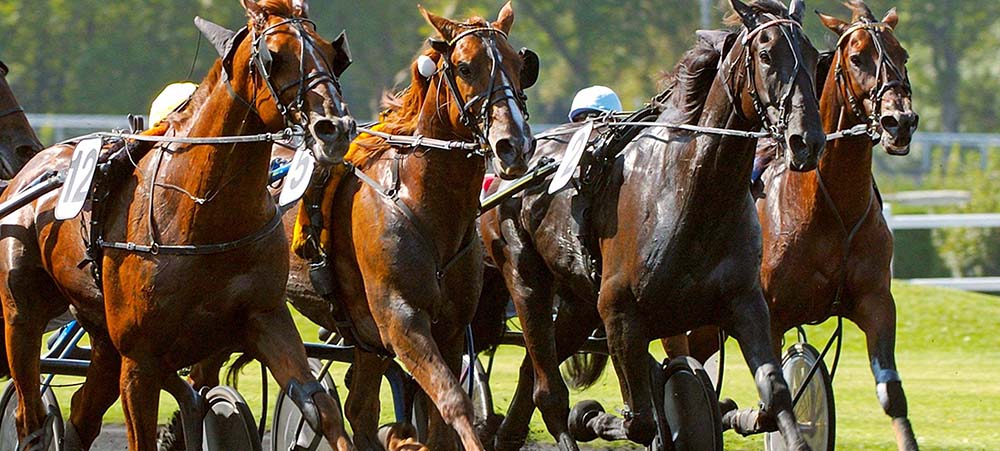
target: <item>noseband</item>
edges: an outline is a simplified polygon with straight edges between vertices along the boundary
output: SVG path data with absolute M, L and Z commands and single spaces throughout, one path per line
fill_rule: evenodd
M 748 83 L 747 90 L 756 113 L 767 130 L 778 142 L 783 142 L 782 138 L 787 127 L 787 117 L 786 106 L 791 96 L 795 81 L 803 67 L 801 53 L 799 46 L 799 36 L 802 32 L 801 24 L 792 19 L 774 18 L 774 19 L 758 26 L 752 30 L 747 29 L 746 33 L 741 42 L 742 47 L 741 52 L 744 57 L 744 64 Z M 772 123 L 760 98 L 755 79 L 755 66 L 751 48 L 752 41 L 755 37 L 766 29 L 777 25 L 789 45 L 795 60 L 794 70 L 778 104 L 779 118 L 777 123 Z M 731 87 L 727 81 L 726 85 L 727 93 L 735 105 L 739 105 L 738 101 L 738 94 L 733 95 Z M 738 66 L 733 66 L 729 79 L 733 79 Z M 799 33 L 791 32 L 781 25 L 789 25 L 791 29 L 797 29 Z
M 881 115 L 881 105 L 884 95 L 892 89 L 900 89 L 904 95 L 912 96 L 912 89 L 907 75 L 887 57 L 882 36 L 883 31 L 893 32 L 888 24 L 880 22 L 873 22 L 864 17 L 841 34 L 836 46 L 837 54 L 837 61 L 835 69 L 835 80 L 845 96 L 854 114 L 867 125 L 869 133 L 875 137 Z M 871 114 L 865 114 L 864 106 L 848 81 L 843 66 L 842 48 L 852 34 L 860 30 L 864 30 L 869 34 L 877 52 L 878 58 L 875 77 L 879 82 L 868 94 L 869 98 L 872 102 L 872 109 Z M 895 79 L 889 81 L 888 77 L 890 72 L 895 75 Z
M 486 44 L 491 62 L 490 83 L 487 89 L 473 96 L 466 101 L 458 88 L 454 65 L 450 61 L 449 55 L 443 55 L 443 63 L 439 72 L 443 73 L 444 79 L 453 98 L 460 107 L 460 119 L 462 124 L 472 130 L 482 149 L 489 149 L 487 137 L 492 123 L 492 118 L 489 113 L 492 106 L 503 101 L 514 100 L 526 122 L 529 116 L 526 104 L 526 95 L 511 84 L 511 78 L 506 72 L 502 65 L 502 58 L 497 47 L 496 36 L 502 36 L 505 40 L 509 37 L 501 30 L 491 27 L 480 27 L 463 31 L 447 43 L 451 51 L 461 39 L 472 36 L 477 36 Z M 472 107 L 478 102 L 482 102 L 479 111 L 475 112 Z M 502 77 L 502 83 L 498 87 L 496 80 L 498 72 Z

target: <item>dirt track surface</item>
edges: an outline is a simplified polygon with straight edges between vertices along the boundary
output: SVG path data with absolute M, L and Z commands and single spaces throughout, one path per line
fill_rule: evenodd
M 119 425 L 105 425 L 100 435 L 92 448 L 92 451 L 122 451 L 127 449 L 126 433 L 124 427 Z M 557 447 L 551 444 L 530 444 L 523 448 L 524 451 L 556 451 Z M 583 446 L 580 451 L 609 451 L 613 448 L 592 448 Z M 263 443 L 263 450 L 270 450 L 270 444 L 269 437 L 265 437 Z

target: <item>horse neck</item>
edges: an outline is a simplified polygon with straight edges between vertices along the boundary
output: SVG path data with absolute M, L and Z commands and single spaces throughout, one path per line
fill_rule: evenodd
M 696 135 L 689 148 L 693 150 L 695 157 L 690 159 L 682 159 L 681 164 L 693 175 L 691 179 L 694 184 L 691 194 L 712 204 L 728 207 L 727 203 L 732 202 L 742 203 L 746 201 L 753 162 L 755 140 L 736 137 L 703 134 Z M 717 76 L 708 95 L 702 114 L 698 122 L 699 126 L 745 131 L 755 130 L 760 128 L 738 114 L 735 106 L 725 91 L 725 83 L 722 76 Z
M 165 152 L 160 163 L 158 152 L 151 153 L 145 160 L 144 168 L 147 174 L 157 173 L 156 180 L 161 186 L 154 188 L 156 202 L 160 208 L 177 213 L 181 220 L 195 223 L 202 220 L 210 223 L 217 220 L 228 225 L 219 232 L 225 235 L 243 236 L 254 231 L 273 214 L 273 203 L 266 189 L 271 145 L 262 143 L 181 146 L 177 153 Z M 220 80 L 201 105 L 192 105 L 197 111 L 189 120 L 190 127 L 175 136 L 210 137 L 260 134 L 268 131 L 258 117 L 233 99 L 223 85 L 224 81 Z M 203 203 L 194 202 L 188 195 L 175 188 L 165 188 L 166 184 L 178 188 L 200 198 L 210 199 Z M 158 215 L 158 220 L 166 220 Z
M 831 208 L 819 185 L 819 176 L 838 212 L 848 221 L 858 217 L 867 209 L 869 198 L 872 194 L 873 178 L 871 169 L 873 144 L 866 136 L 843 138 L 829 142 L 819 162 L 818 173 L 812 173 L 802 179 L 815 186 L 815 207 L 819 209 Z M 826 134 L 848 129 L 862 123 L 863 120 L 855 115 L 844 97 L 843 90 L 836 81 L 833 69 L 825 82 L 823 92 L 820 99 L 820 112 Z
M 484 158 L 466 155 L 463 151 L 442 151 L 433 149 L 414 154 L 404 160 L 401 177 L 410 198 L 414 200 L 413 205 L 429 215 L 441 219 L 443 229 L 457 227 L 464 230 L 474 219 L 479 207 L 479 196 L 485 171 Z M 428 92 L 414 133 L 429 138 L 469 141 L 473 140 L 469 132 L 460 130 L 447 115 L 446 110 L 437 115 L 438 105 L 435 101 L 436 91 L 432 86 Z M 442 103 L 450 99 L 442 99 Z

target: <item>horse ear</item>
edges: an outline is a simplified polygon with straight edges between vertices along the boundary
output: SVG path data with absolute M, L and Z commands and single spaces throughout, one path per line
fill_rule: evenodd
M 194 20 L 196 26 L 204 36 L 213 46 L 217 51 L 221 58 L 226 58 L 232 49 L 235 32 L 205 19 L 196 16 Z
M 293 10 L 293 14 L 298 17 L 308 18 L 309 14 L 309 3 L 305 0 L 292 0 Z
M 240 0 L 246 12 L 249 19 L 254 23 L 256 27 L 262 29 L 266 26 L 268 14 L 257 2 L 256 0 Z
M 511 3 L 509 0 L 501 9 L 498 15 L 498 19 L 493 24 L 494 27 L 499 29 L 508 35 L 514 22 L 514 14 Z
M 457 25 L 449 19 L 434 15 L 421 6 L 418 6 L 422 14 L 430 25 L 434 28 L 443 40 L 447 42 L 451 41 L 457 33 Z
M 895 30 L 898 24 L 899 18 L 896 8 L 891 8 L 886 14 L 882 21 L 884 23 L 894 30 Z
M 835 33 L 839 36 L 843 34 L 849 27 L 849 24 L 840 19 L 833 16 L 827 15 L 816 11 L 816 13 L 819 17 L 820 21 L 829 29 Z
M 749 30 L 756 26 L 756 13 L 753 8 L 747 5 L 741 0 L 730 0 L 730 3 L 735 12 L 739 15 L 743 23 Z
M 794 20 L 800 24 L 802 24 L 804 19 L 805 4 L 805 0 L 792 0 L 789 7 L 789 16 Z
M 332 44 L 336 53 L 333 58 L 331 66 L 335 76 L 340 77 L 343 72 L 351 65 L 353 61 L 347 38 L 346 31 L 342 31 L 338 37 L 332 42 Z

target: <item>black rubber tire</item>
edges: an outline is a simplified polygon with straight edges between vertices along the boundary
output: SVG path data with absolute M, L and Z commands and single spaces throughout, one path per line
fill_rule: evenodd
M 831 451 L 835 449 L 836 426 L 835 405 L 831 378 L 825 363 L 819 359 L 820 353 L 808 343 L 798 342 L 789 347 L 782 360 L 783 376 L 788 384 L 793 397 L 812 366 L 813 362 L 820 361 L 820 366 L 798 403 L 793 409 L 801 432 L 813 451 Z M 786 449 L 784 441 L 779 433 L 766 433 L 764 442 L 766 451 L 782 451 Z
M 162 427 L 158 430 L 157 439 L 157 447 L 158 451 L 186 451 L 186 444 L 180 410 L 175 410 L 172 414 L 170 420 Z
M 204 428 L 204 439 L 203 446 L 205 450 L 212 451 L 244 450 L 261 451 L 261 440 L 252 412 L 240 394 L 233 387 L 223 386 L 211 388 L 205 396 L 206 414 L 203 420 Z
M 579 402 L 572 407 L 568 417 L 568 431 L 573 438 L 579 442 L 591 442 L 599 437 L 591 428 L 587 426 L 587 422 L 595 415 L 602 414 L 606 412 L 605 408 L 596 400 L 585 400 Z
M 272 422 L 271 435 L 271 451 L 287 451 L 295 443 L 310 444 L 315 434 L 307 424 L 299 425 L 301 418 L 301 413 L 297 406 L 281 390 L 276 401 Z M 328 373 L 320 382 L 327 391 L 333 397 L 339 408 L 340 403 L 333 379 Z M 319 375 L 324 365 L 321 360 L 309 358 L 310 369 L 315 377 Z M 318 451 L 331 451 L 332 447 L 323 438 L 316 449 Z
M 13 451 L 17 449 L 18 439 L 17 434 L 15 413 L 19 402 L 14 384 L 11 380 L 6 386 L 0 399 L 0 436 L 0 451 Z M 49 412 L 55 415 L 53 423 L 53 439 L 49 451 L 62 451 L 64 425 L 57 399 L 50 388 L 42 393 L 42 400 Z
M 722 427 L 716 390 L 708 374 L 697 360 L 683 355 L 672 360 L 664 367 L 664 416 L 670 428 L 675 451 L 723 451 Z M 661 444 L 663 438 L 659 436 L 652 446 L 646 449 L 655 450 L 664 449 Z

